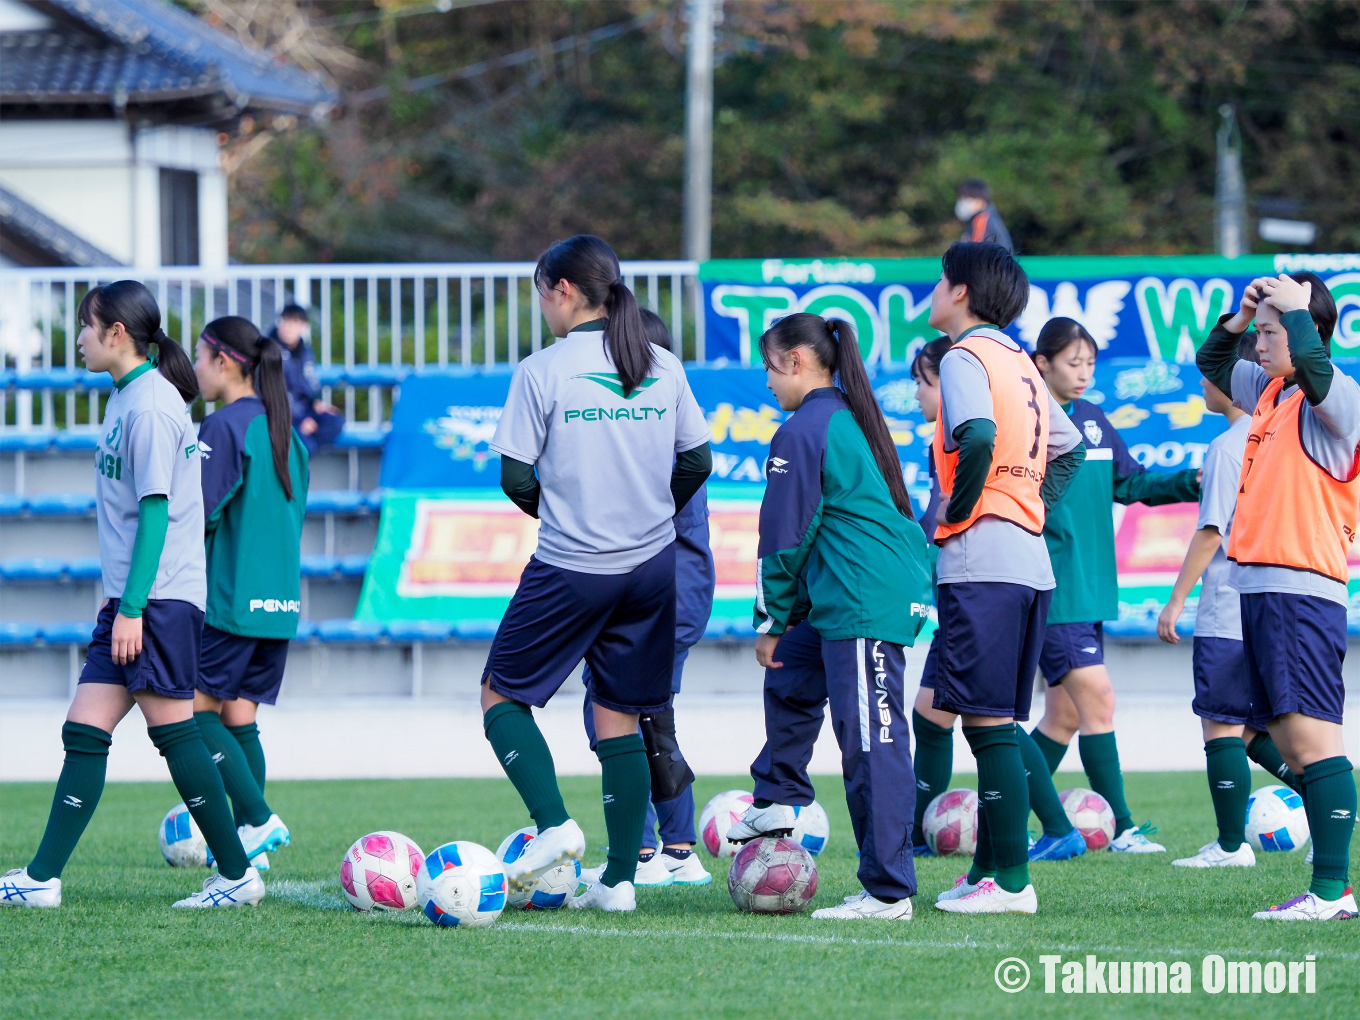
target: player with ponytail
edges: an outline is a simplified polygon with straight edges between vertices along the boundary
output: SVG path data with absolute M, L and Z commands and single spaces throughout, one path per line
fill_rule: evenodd
M 300 436 L 293 429 L 279 345 L 242 317 L 228 316 L 208 322 L 199 338 L 195 368 L 205 399 L 225 405 L 202 421 L 198 437 L 203 459 L 202 482 L 205 512 L 208 597 L 193 715 L 218 764 L 243 844 L 257 867 L 268 868 L 266 853 L 288 843 L 290 832 L 264 800 L 265 759 L 256 722 L 258 705 L 275 703 L 300 615 L 300 547 L 308 481 L 308 456 Z
M 792 831 L 798 810 L 814 798 L 804 769 L 828 699 L 842 757 L 847 799 L 860 852 L 859 877 L 864 892 L 846 903 L 816 911 L 819 918 L 908 920 L 917 885 L 910 843 L 915 787 L 904 691 L 904 646 L 912 645 L 925 620 L 930 600 L 930 569 L 923 530 L 914 522 L 894 444 L 872 390 L 851 324 L 800 312 L 777 321 L 759 340 L 770 387 L 783 411 L 793 412 L 772 438 L 767 466 L 767 488 L 760 515 L 759 564 L 755 615 L 757 660 L 766 669 L 764 691 L 767 743 L 752 767 L 756 801 L 727 837 L 738 842 Z

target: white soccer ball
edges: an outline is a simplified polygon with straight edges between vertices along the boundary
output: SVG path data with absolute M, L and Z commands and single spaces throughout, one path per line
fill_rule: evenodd
M 796 822 L 790 837 L 815 857 L 820 854 L 825 847 L 829 834 L 829 819 L 821 805 L 814 800 L 810 805 L 794 807 Z
M 1303 801 L 1297 792 L 1285 786 L 1269 785 L 1255 790 L 1247 801 L 1246 836 L 1249 843 L 1257 850 L 1268 852 L 1288 852 L 1298 849 L 1309 839 L 1310 829 Z
M 566 906 L 573 898 L 580 881 L 581 865 L 579 860 L 570 859 L 542 874 L 529 890 L 510 890 L 506 901 L 509 907 L 530 910 L 555 910 Z M 529 826 L 518 830 L 506 837 L 497 850 L 496 856 L 504 865 L 517 860 L 537 835 L 537 826 Z
M 347 900 L 356 910 L 405 910 L 416 906 L 416 882 L 424 860 L 421 849 L 405 835 L 393 831 L 379 831 L 367 835 L 354 842 L 346 853 L 340 867 L 341 886 Z
M 976 791 L 961 788 L 946 791 L 933 798 L 927 806 L 922 823 L 928 846 L 938 856 L 971 856 L 976 849 L 978 820 L 978 801 Z
M 501 863 L 488 848 L 469 841 L 454 841 L 430 851 L 417 877 L 417 897 L 424 914 L 437 926 L 475 928 L 490 925 L 499 917 L 507 902 L 507 879 Z
M 1060 799 L 1070 822 L 1082 835 L 1089 850 L 1094 851 L 1108 849 L 1115 835 L 1115 820 L 1111 806 L 1102 796 L 1089 789 L 1073 788 L 1060 793 Z
M 206 867 L 208 863 L 208 850 L 205 839 L 185 804 L 179 803 L 164 816 L 158 831 L 158 841 L 161 852 L 167 863 L 175 867 Z
M 737 823 L 752 804 L 754 799 L 751 793 L 739 790 L 729 790 L 715 796 L 705 805 L 699 820 L 700 838 L 708 852 L 716 858 L 733 857 L 739 847 L 727 841 L 727 833 L 732 826 Z

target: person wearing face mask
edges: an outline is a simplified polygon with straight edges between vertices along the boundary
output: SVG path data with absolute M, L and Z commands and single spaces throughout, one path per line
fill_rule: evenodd
M 991 190 L 987 183 L 978 179 L 968 179 L 958 187 L 955 208 L 955 217 L 966 225 L 960 239 L 964 241 L 996 243 L 1004 247 L 1009 253 L 1014 254 L 1014 245 L 1010 234 L 991 199 Z

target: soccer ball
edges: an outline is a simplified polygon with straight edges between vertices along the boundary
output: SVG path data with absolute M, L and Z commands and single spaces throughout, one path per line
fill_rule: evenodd
M 937 856 L 970 856 L 976 851 L 978 820 L 978 800 L 976 792 L 970 789 L 948 790 L 932 799 L 927 807 L 922 824 L 928 845 Z
M 208 850 L 204 837 L 185 804 L 179 803 L 164 816 L 158 831 L 158 841 L 161 852 L 167 863 L 174 867 L 206 867 L 208 863 Z
M 509 907 L 531 910 L 555 910 L 566 906 L 574 896 L 580 880 L 581 865 L 579 860 L 570 859 L 542 874 L 530 890 L 513 890 L 508 893 L 507 903 Z M 509 835 L 499 846 L 495 857 L 507 864 L 518 859 L 537 835 L 537 826 L 527 826 Z
M 424 913 L 436 926 L 474 928 L 490 925 L 499 917 L 507 902 L 507 879 L 500 860 L 488 849 L 471 841 L 455 841 L 431 850 L 417 876 L 417 898 Z
M 1115 835 L 1115 820 L 1111 807 L 1101 795 L 1084 788 L 1075 788 L 1060 792 L 1060 799 L 1070 822 L 1082 834 L 1089 850 L 1103 850 L 1109 847 Z
M 814 800 L 811 804 L 802 807 L 794 806 L 796 821 L 791 838 L 815 857 L 821 853 L 829 836 L 829 821 L 825 810 Z
M 738 790 L 729 790 L 715 796 L 706 805 L 700 815 L 700 837 L 707 851 L 715 857 L 732 857 L 738 848 L 726 840 L 727 832 L 743 815 L 754 799 L 751 793 Z
M 786 914 L 803 911 L 817 890 L 817 869 L 811 854 L 802 846 L 789 838 L 764 837 L 745 844 L 736 854 L 729 871 L 728 881 L 729 891 L 738 909 L 747 912 L 767 914 Z
M 1247 806 L 1246 835 L 1248 842 L 1256 849 L 1263 851 L 1292 851 L 1302 846 L 1311 835 L 1303 801 L 1297 792 L 1285 786 L 1271 785 L 1256 789 L 1249 798 Z
M 417 876 L 424 861 L 423 854 L 417 845 L 401 833 L 390 831 L 380 831 L 366 835 L 351 845 L 342 861 L 340 871 L 341 886 L 347 900 L 357 910 L 406 910 L 416 905 Z

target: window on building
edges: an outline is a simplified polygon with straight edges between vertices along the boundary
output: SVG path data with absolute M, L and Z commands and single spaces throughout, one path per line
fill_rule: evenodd
M 161 168 L 160 173 L 161 246 L 161 265 L 199 265 L 198 195 L 198 177 L 196 172 Z

